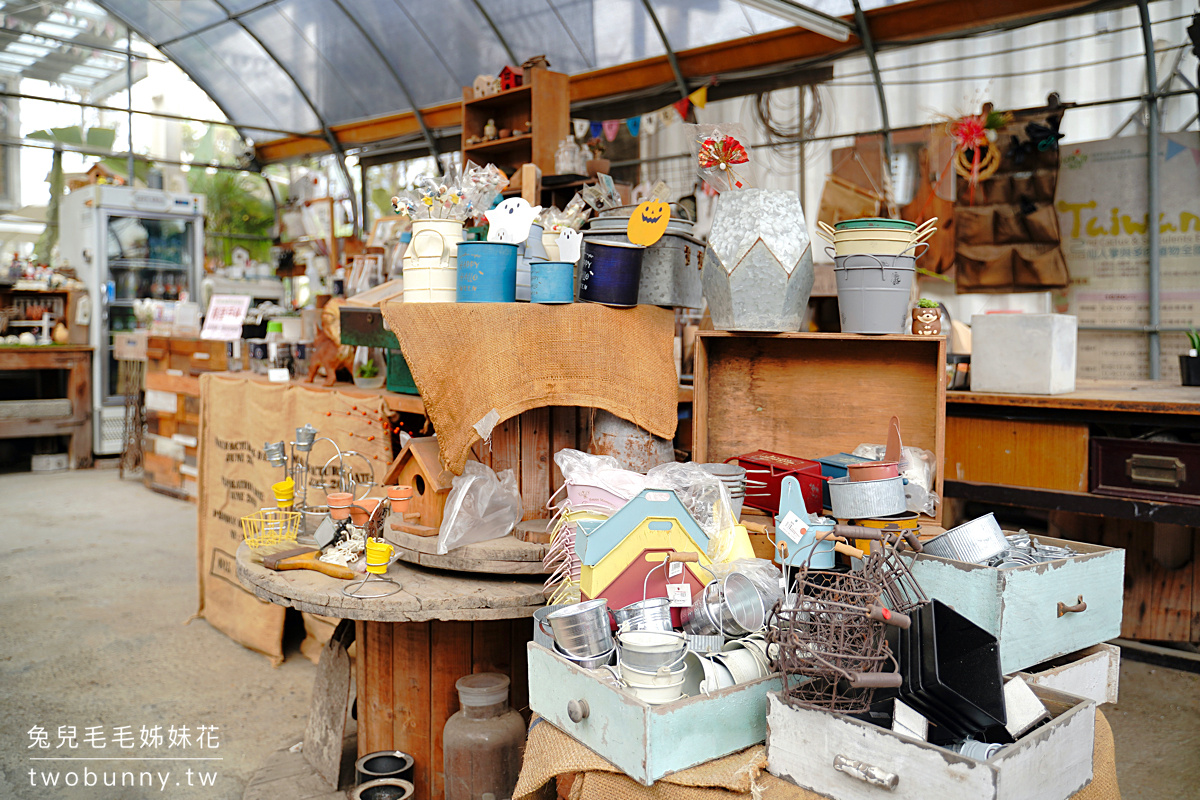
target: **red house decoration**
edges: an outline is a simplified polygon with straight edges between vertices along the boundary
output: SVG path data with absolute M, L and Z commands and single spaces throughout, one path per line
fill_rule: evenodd
M 523 69 L 518 67 L 506 66 L 499 73 L 502 91 L 520 87 L 523 83 Z

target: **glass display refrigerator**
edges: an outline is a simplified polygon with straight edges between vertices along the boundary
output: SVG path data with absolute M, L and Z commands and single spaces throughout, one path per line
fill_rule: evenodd
M 64 197 L 60 205 L 60 253 L 87 284 L 97 314 L 90 328 L 93 354 L 93 410 L 94 452 L 100 456 L 120 453 L 124 437 L 124 403 L 113 349 L 113 335 L 135 330 L 134 301 L 149 298 L 167 301 L 183 299 L 198 300 L 198 289 L 203 270 L 205 197 L 125 186 L 97 185 L 84 187 Z

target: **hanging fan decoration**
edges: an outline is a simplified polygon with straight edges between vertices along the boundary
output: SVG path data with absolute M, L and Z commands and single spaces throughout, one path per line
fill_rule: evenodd
M 698 164 L 706 176 L 723 174 L 729 188 L 743 188 L 744 182 L 733 169 L 733 165 L 748 164 L 749 158 L 746 148 L 740 141 L 731 135 L 717 135 L 705 138 L 701 143 L 698 155 Z
M 955 148 L 953 162 L 956 173 L 968 181 L 969 189 L 968 202 L 974 204 L 975 190 L 979 183 L 993 176 L 1001 165 L 1001 156 L 997 131 L 1012 121 L 1012 113 L 1000 112 L 986 108 L 983 114 L 966 116 L 948 123 L 948 131 L 954 142 Z

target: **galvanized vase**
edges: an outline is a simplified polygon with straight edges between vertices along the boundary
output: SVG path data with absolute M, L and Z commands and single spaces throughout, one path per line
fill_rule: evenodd
M 799 330 L 814 280 L 810 240 L 798 194 L 792 191 L 757 189 L 722 192 L 718 200 L 702 270 L 703 289 L 715 329 L 737 331 L 788 332 Z

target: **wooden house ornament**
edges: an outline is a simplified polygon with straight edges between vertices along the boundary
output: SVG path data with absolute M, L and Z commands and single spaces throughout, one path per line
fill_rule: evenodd
M 442 467 L 436 436 L 412 438 L 390 465 L 384 479 L 384 485 L 408 485 L 413 487 L 413 496 L 400 529 L 411 534 L 423 536 L 436 536 L 440 528 L 446 503 L 454 475 L 451 471 Z
M 502 91 L 519 87 L 523 85 L 524 70 L 519 67 L 506 66 L 499 72 L 499 77 Z

